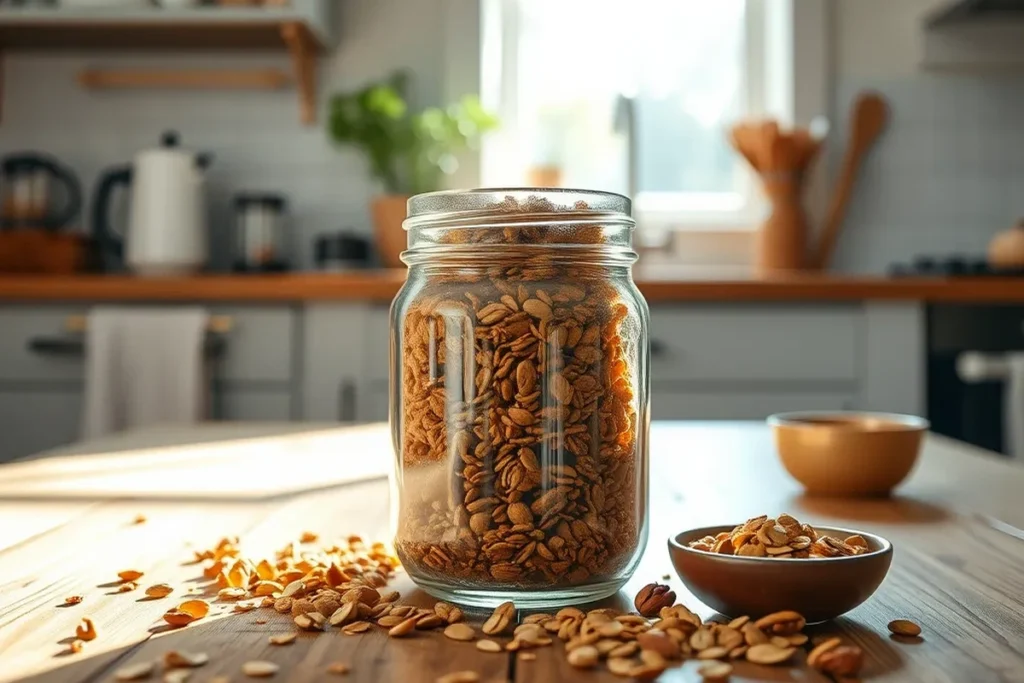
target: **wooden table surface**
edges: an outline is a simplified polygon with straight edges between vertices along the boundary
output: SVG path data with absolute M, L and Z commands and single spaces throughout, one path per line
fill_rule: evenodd
M 196 564 L 186 564 L 195 548 L 208 547 L 224 535 L 240 534 L 243 546 L 257 554 L 279 547 L 306 529 L 326 537 L 359 533 L 370 539 L 384 539 L 388 532 L 388 485 L 376 480 L 305 493 L 248 500 L 219 500 L 216 495 L 142 500 L 107 497 L 68 499 L 63 493 L 0 497 L 0 680 L 88 682 L 113 680 L 113 672 L 126 664 L 158 659 L 169 649 L 207 652 L 211 662 L 194 671 L 190 681 L 202 683 L 220 676 L 243 682 L 242 663 L 262 658 L 282 665 L 275 681 L 430 681 L 452 670 L 475 669 L 484 681 L 619 681 L 604 670 L 578 672 L 568 667 L 560 644 L 538 650 L 536 661 L 517 661 L 508 653 L 489 654 L 431 631 L 391 640 L 379 628 L 360 636 L 343 636 L 335 629 L 318 635 L 302 634 L 292 646 L 269 646 L 267 635 L 294 630 L 290 618 L 266 609 L 234 615 L 229 604 L 216 603 L 209 617 L 180 630 L 167 630 L 160 615 L 180 601 L 187 588 L 202 586 Z M 777 463 L 766 427 L 748 423 L 661 423 L 652 428 L 651 531 L 647 552 L 632 581 L 612 604 L 628 604 L 639 587 L 672 572 L 664 542 L 671 532 L 700 525 L 737 522 L 758 514 L 789 512 L 804 521 L 835 524 L 879 533 L 893 541 L 896 556 L 886 581 L 869 601 L 838 621 L 807 629 L 809 635 L 836 634 L 866 650 L 864 680 L 975 683 L 1024 679 L 1024 468 L 942 438 L 930 436 L 915 474 L 893 499 L 849 501 L 805 498 Z M 804 667 L 799 651 L 797 666 L 769 668 L 740 663 L 731 680 L 826 681 L 821 675 Z M 278 458 L 260 457 L 236 476 L 274 478 L 276 470 L 304 466 L 283 448 Z M 912 618 L 924 628 L 924 638 L 914 645 L 890 640 L 885 625 L 896 617 Z M 89 615 L 100 634 L 77 655 L 66 652 L 80 617 Z M 378 450 L 337 453 L 336 466 L 343 469 L 346 458 L 389 457 L 389 437 L 381 426 Z M 146 571 L 138 591 L 116 593 L 116 572 L 128 568 Z M 665 671 L 660 681 L 698 681 L 696 661 Z M 402 574 L 393 584 L 410 604 L 432 604 Z M 178 587 L 169 598 L 143 601 L 142 587 L 161 581 Z M 683 602 L 705 617 L 711 615 L 673 576 L 670 583 Z M 326 674 L 328 662 L 347 661 L 353 669 L 346 679 Z M 194 472 L 197 492 L 206 491 L 203 464 L 185 459 Z M 65 596 L 78 593 L 86 597 L 78 606 L 62 607 Z M 138 512 L 149 517 L 144 525 L 131 523 Z

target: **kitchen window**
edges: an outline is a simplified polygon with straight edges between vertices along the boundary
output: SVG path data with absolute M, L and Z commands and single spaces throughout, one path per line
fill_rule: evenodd
M 632 0 L 487 0 L 482 9 L 482 78 L 484 99 L 502 118 L 502 130 L 487 139 L 481 157 L 481 178 L 485 186 L 522 185 L 557 185 L 609 190 L 632 195 L 641 232 L 648 239 L 676 230 L 751 229 L 757 222 L 759 203 L 753 178 L 727 143 L 727 128 L 740 118 L 765 111 L 767 22 L 762 0 Z

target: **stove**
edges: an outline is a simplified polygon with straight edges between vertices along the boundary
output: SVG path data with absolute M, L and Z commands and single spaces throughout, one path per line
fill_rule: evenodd
M 1024 276 L 1024 267 L 1012 268 L 991 267 L 984 256 L 920 256 L 915 258 L 909 263 L 905 262 L 893 264 L 889 269 L 889 274 L 894 277 L 1017 277 Z

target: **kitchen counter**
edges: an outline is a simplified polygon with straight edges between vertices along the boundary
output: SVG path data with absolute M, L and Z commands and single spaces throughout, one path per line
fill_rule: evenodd
M 0 276 L 0 301 L 231 301 L 240 302 L 365 301 L 390 302 L 406 278 L 404 269 L 381 270 L 345 274 L 303 273 L 276 275 L 207 275 L 179 278 L 143 278 L 121 275 L 107 275 L 32 277 Z M 795 273 L 758 277 L 741 270 L 657 266 L 635 269 L 634 278 L 648 302 L 751 301 L 846 301 L 879 300 L 939 302 L 1024 302 L 1024 278 L 888 278 L 876 276 L 807 274 Z
M 264 609 L 238 614 L 231 602 L 213 601 L 217 588 L 192 560 L 195 550 L 211 547 L 220 537 L 239 534 L 244 551 L 268 554 L 307 530 L 320 534 L 320 545 L 358 531 L 368 539 L 387 538 L 388 482 L 374 474 L 341 486 L 320 476 L 340 454 L 386 464 L 391 456 L 390 436 L 385 425 L 294 432 L 296 425 L 283 425 L 276 435 L 268 426 L 223 425 L 146 431 L 71 448 L 34 461 L 0 467 L 0 480 L 8 482 L 0 509 L 0 563 L 5 585 L 0 601 L 0 681 L 75 683 L 113 680 L 112 672 L 126 666 L 160 660 L 168 650 L 207 653 L 210 661 L 193 678 L 248 680 L 239 670 L 247 660 L 269 660 L 282 667 L 275 681 L 326 681 L 328 662 L 343 661 L 352 669 L 345 681 L 431 683 L 440 675 L 457 670 L 475 670 L 485 682 L 560 680 L 566 683 L 620 682 L 601 665 L 591 672 L 569 668 L 561 642 L 536 650 L 532 663 L 509 653 L 487 653 L 432 631 L 418 630 L 407 638 L 389 638 L 378 625 L 364 634 L 302 633 L 291 646 L 268 646 L 268 635 L 295 631 L 291 616 Z M 1010 681 L 1024 666 L 1024 657 L 1013 635 L 1024 631 L 1024 605 L 1018 588 L 1024 581 L 1023 503 L 1024 469 L 943 437 L 928 436 L 917 468 L 894 498 L 843 500 L 805 497 L 778 463 L 767 427 L 759 423 L 655 423 L 651 430 L 650 541 L 634 577 L 608 605 L 628 610 L 638 588 L 665 575 L 680 601 L 706 618 L 713 615 L 674 576 L 664 539 L 683 528 L 737 521 L 754 514 L 789 512 L 805 522 L 857 528 L 886 536 L 896 548 L 890 573 L 875 595 L 844 618 L 807 629 L 812 637 L 836 636 L 865 650 L 864 679 L 877 682 Z M 786 666 L 766 667 L 736 661 L 735 680 L 828 682 L 805 665 L 806 644 Z M 160 616 L 181 601 L 203 595 L 213 603 L 208 617 L 171 631 Z M 306 488 L 287 497 L 274 490 L 282 474 L 298 485 L 301 472 L 289 472 L 286 455 L 296 452 L 306 464 Z M 400 573 L 390 584 L 402 603 L 428 607 L 434 602 Z M 894 618 L 909 618 L 924 627 L 924 637 L 910 642 L 889 638 L 885 625 Z M 67 647 L 82 616 L 91 617 L 99 635 L 75 655 Z M 145 572 L 136 591 L 118 593 L 117 572 L 128 569 Z M 660 679 L 696 681 L 699 662 L 690 659 Z M 142 589 L 160 581 L 170 584 L 175 592 L 162 599 L 142 599 Z M 677 457 L 678 443 L 688 444 L 684 468 Z M 62 607 L 65 597 L 83 595 L 80 605 Z M 467 620 L 478 632 L 482 615 L 473 612 Z M 140 512 L 148 521 L 131 523 Z

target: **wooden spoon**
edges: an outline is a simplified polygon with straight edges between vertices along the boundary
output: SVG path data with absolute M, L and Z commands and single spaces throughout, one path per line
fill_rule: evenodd
M 866 154 L 882 132 L 888 120 L 888 105 L 881 95 L 869 92 L 859 96 L 854 104 L 852 115 L 852 124 L 850 140 L 844 157 L 840 176 L 834 191 L 817 251 L 814 263 L 818 268 L 827 268 L 831 260 L 859 168 Z

